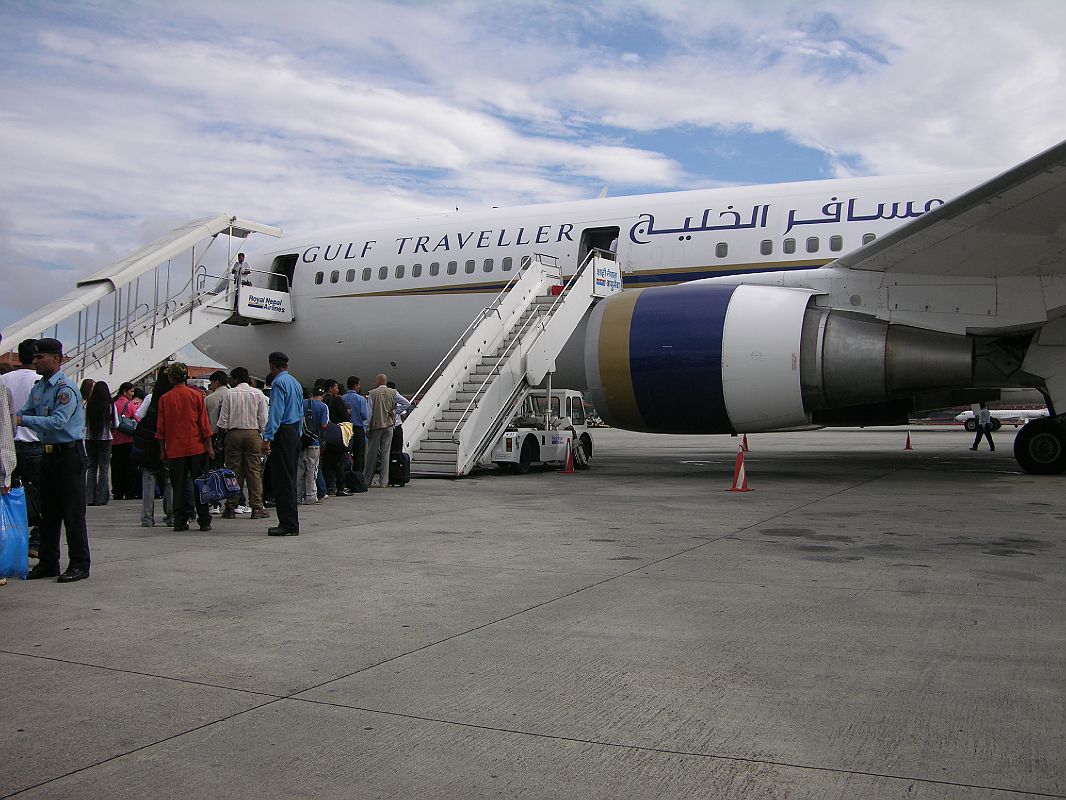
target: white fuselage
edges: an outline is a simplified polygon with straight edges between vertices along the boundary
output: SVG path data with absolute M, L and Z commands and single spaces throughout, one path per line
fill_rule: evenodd
M 254 373 L 265 373 L 267 353 L 280 349 L 290 355 L 292 372 L 307 385 L 319 376 L 343 380 L 354 373 L 367 383 L 375 373 L 387 372 L 406 393 L 415 391 L 472 319 L 510 279 L 524 257 L 537 252 L 558 258 L 564 275 L 572 273 L 591 246 L 616 249 L 626 288 L 658 286 L 710 277 L 817 268 L 949 200 L 989 176 L 986 172 L 898 178 L 863 178 L 738 187 L 600 199 L 475 212 L 459 212 L 374 223 L 360 223 L 295 239 L 248 259 L 256 270 L 292 271 L 293 323 L 221 327 L 196 342 L 203 351 L 227 366 L 245 365 Z M 560 358 L 556 385 L 583 387 L 584 381 L 580 328 Z

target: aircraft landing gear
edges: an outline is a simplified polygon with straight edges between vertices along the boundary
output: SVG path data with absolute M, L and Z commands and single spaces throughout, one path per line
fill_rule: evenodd
M 1014 444 L 1014 455 L 1022 469 L 1030 474 L 1049 475 L 1062 474 L 1066 469 L 1066 426 L 1059 417 L 1035 419 L 1027 423 L 1017 434 Z

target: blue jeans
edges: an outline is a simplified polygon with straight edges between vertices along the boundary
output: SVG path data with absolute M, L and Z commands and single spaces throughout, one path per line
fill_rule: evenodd
M 85 439 L 85 446 L 88 459 L 88 465 L 86 475 L 86 505 L 106 505 L 110 497 L 109 473 L 110 469 L 111 440 Z

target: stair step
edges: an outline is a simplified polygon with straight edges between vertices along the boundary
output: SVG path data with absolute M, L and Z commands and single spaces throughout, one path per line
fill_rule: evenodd
M 458 449 L 458 445 L 450 436 L 446 438 L 437 438 L 433 439 L 427 438 L 423 438 L 419 443 L 418 447 L 420 452 L 431 452 L 436 454 L 443 453 L 455 453 Z

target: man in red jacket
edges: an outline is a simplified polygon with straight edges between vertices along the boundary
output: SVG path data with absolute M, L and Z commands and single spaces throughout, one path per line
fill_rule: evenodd
M 193 509 L 188 508 L 187 482 L 202 475 L 207 470 L 209 454 L 213 451 L 212 430 L 207 413 L 203 393 L 187 385 L 188 371 L 186 365 L 176 361 L 167 367 L 167 375 L 173 388 L 159 398 L 156 438 L 162 441 L 164 453 L 168 463 L 174 498 L 174 532 L 188 531 Z M 193 500 L 200 531 L 211 531 L 211 520 L 208 506 L 200 502 L 199 494 L 193 489 Z

